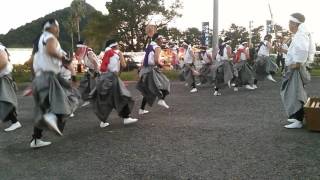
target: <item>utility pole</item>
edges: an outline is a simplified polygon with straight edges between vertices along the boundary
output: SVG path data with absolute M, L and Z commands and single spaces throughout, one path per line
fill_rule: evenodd
M 218 4 L 218 0 L 214 0 L 213 7 L 213 29 L 212 46 L 212 58 L 214 58 L 217 52 L 218 42 L 218 30 L 219 32 L 218 25 L 219 13 L 218 8 L 219 10 Z
M 252 27 L 253 21 L 251 21 L 253 20 L 249 21 L 249 47 L 251 45 L 252 41 Z

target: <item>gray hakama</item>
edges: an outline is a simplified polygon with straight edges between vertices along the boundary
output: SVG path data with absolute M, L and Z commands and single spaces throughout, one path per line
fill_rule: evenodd
M 251 86 L 254 82 L 255 76 L 255 74 L 253 69 L 246 60 L 244 60 L 239 62 L 235 64 L 234 65 L 234 74 L 236 78 L 236 82 L 238 86 L 250 84 Z
M 140 72 L 139 75 L 140 79 L 137 85 L 137 89 L 141 92 L 144 98 L 146 98 L 147 102 L 149 106 L 152 106 L 157 98 L 162 99 L 160 98 L 164 97 L 170 93 L 170 82 L 168 78 L 157 68 L 154 66 L 150 66 L 146 67 L 143 67 Z
M 256 60 L 255 61 L 254 67 L 256 79 L 260 81 L 265 80 L 267 76 L 278 71 L 278 67 L 276 63 L 272 61 L 272 59 L 268 56 L 258 56 Z
M 132 110 L 134 105 L 134 101 L 132 98 L 131 94 L 122 81 L 117 75 L 117 74 L 110 72 L 109 72 L 101 74 L 102 75 L 97 78 L 96 88 L 96 92 L 94 96 L 95 103 L 94 104 L 95 113 L 100 120 L 101 121 L 105 123 L 113 109 L 115 109 L 120 117 L 123 114 L 130 114 Z
M 213 81 L 211 70 L 212 70 L 212 64 L 207 63 L 205 64 L 200 68 L 199 73 L 200 71 L 199 79 L 202 84 L 208 83 L 210 84 L 214 83 L 214 79 Z
M 15 91 L 16 91 L 16 85 L 11 76 L 12 75 L 6 75 L 2 77 L 0 77 L 0 122 L 7 120 L 5 119 L 9 114 L 11 112 L 17 109 L 18 105 L 17 98 Z
M 80 91 L 82 99 L 86 101 L 86 100 L 90 99 L 90 92 L 92 92 L 96 86 L 95 70 L 89 69 L 84 75 L 80 81 L 79 91 Z
M 211 71 L 212 75 L 211 74 L 213 81 L 214 79 L 215 85 L 218 88 L 222 88 L 223 86 L 229 84 L 227 83 L 233 79 L 233 66 L 231 62 L 231 61 L 226 60 L 222 60 L 220 61 L 216 61 L 216 62 L 212 67 Z
M 305 85 L 308 84 L 311 79 L 309 72 L 307 71 L 305 66 L 301 66 L 300 69 L 296 70 L 288 68 L 286 68 L 286 72 L 283 78 L 281 89 L 280 93 L 282 101 L 284 105 L 287 116 L 289 117 L 299 111 L 307 101 L 307 94 L 304 88 Z
M 193 70 L 191 69 L 195 69 L 195 66 L 192 64 L 184 64 L 184 66 L 181 73 L 182 73 L 182 74 L 184 81 L 185 81 L 190 85 L 194 84 L 195 82 L 195 77 L 193 73 Z
M 69 82 L 60 76 L 55 74 L 51 72 L 44 72 L 40 75 L 35 77 L 33 81 L 33 93 L 35 104 L 35 127 L 40 128 L 38 129 L 48 128 L 46 124 L 42 120 L 44 114 L 48 113 L 52 113 L 56 115 L 63 116 L 69 116 L 73 111 L 76 107 L 76 105 L 73 101 L 68 98 L 68 94 L 70 97 L 70 92 L 72 92 L 72 88 Z M 58 126 L 63 127 L 65 122 L 58 121 Z M 63 123 L 63 126 L 59 125 L 59 123 Z

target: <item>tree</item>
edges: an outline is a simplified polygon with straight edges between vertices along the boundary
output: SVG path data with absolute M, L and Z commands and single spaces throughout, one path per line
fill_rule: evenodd
M 253 28 L 251 32 L 252 32 L 252 34 L 251 41 L 254 47 L 258 45 L 261 41 L 261 33 L 264 29 L 264 26 L 260 25 L 262 26 L 259 26 L 255 28 Z
M 72 17 L 72 13 L 70 13 L 66 21 L 62 22 L 67 32 L 70 36 L 71 40 L 71 51 L 74 52 L 74 34 L 78 29 L 77 30 L 77 25 L 74 20 L 76 18 Z
M 159 21 L 157 25 L 159 29 L 160 29 L 169 23 L 173 18 L 181 16 L 178 11 L 182 6 L 181 0 L 173 0 L 173 3 L 168 6 L 164 4 L 165 0 L 113 0 L 112 2 L 106 3 L 106 8 L 108 9 L 109 15 L 105 16 L 101 15 L 96 15 L 100 20 L 90 22 L 86 29 L 86 33 L 91 34 L 94 39 L 98 39 L 98 37 L 115 37 L 119 40 L 123 41 L 127 51 L 141 51 L 144 47 L 146 35 L 145 34 L 145 29 L 146 25 L 150 23 L 150 17 L 154 16 L 158 17 Z M 97 28 L 107 28 L 102 31 Z
M 223 30 L 221 33 L 221 37 L 227 38 L 227 37 L 231 39 L 231 41 L 232 41 L 230 45 L 233 49 L 237 47 L 236 46 L 245 41 L 248 41 L 249 37 L 249 33 L 246 29 L 245 27 L 234 25 L 236 24 L 231 24 L 229 30 Z
M 80 22 L 81 18 L 85 17 L 85 9 L 86 1 L 84 0 L 73 0 L 70 7 L 71 7 L 71 11 L 72 13 L 71 17 L 72 17 L 76 24 L 78 37 L 78 41 L 82 40 L 81 39 L 80 34 Z
M 185 38 L 185 40 L 186 40 L 193 45 L 198 44 L 200 44 L 202 33 L 198 28 L 192 27 L 194 28 L 188 28 L 183 34 Z

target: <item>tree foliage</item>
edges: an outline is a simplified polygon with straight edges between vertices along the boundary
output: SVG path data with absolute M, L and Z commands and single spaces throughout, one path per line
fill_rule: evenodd
M 90 22 L 85 31 L 87 35 L 89 34 L 96 37 L 92 37 L 95 43 L 101 43 L 99 38 L 112 38 L 110 37 L 119 38 L 125 45 L 127 51 L 138 51 L 142 50 L 146 41 L 145 28 L 150 22 L 150 18 L 157 17 L 159 21 L 157 25 L 160 29 L 168 24 L 173 18 L 181 16 L 178 11 L 182 6 L 181 0 L 174 0 L 172 4 L 168 6 L 164 4 L 165 0 L 114 0 L 110 3 L 106 3 L 106 7 L 110 15 L 104 16 L 101 14 L 96 14 L 99 21 Z
M 231 42 L 230 46 L 234 49 L 236 46 L 245 41 L 247 41 L 248 43 L 249 37 L 249 32 L 245 29 L 247 28 L 240 26 L 235 25 L 237 24 L 231 24 L 230 28 L 227 30 L 223 30 L 221 33 L 221 37 L 226 38 L 226 37 L 230 38 L 232 42 Z
M 78 40 L 79 42 L 81 38 L 80 33 L 80 24 L 81 18 L 85 18 L 86 2 L 85 0 L 73 0 L 70 6 L 71 8 L 71 15 L 70 17 L 74 24 L 76 24 L 76 28 L 78 36 Z

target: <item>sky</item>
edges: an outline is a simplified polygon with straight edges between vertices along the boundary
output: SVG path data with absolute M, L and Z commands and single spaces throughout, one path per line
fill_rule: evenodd
M 310 31 L 314 33 L 314 40 L 318 43 L 320 43 L 320 23 L 318 19 L 319 15 L 317 12 L 320 6 L 320 0 L 307 0 L 303 1 L 299 0 L 219 0 L 219 30 L 226 29 L 233 23 L 246 27 L 249 27 L 249 21 L 253 21 L 253 27 L 266 24 L 266 20 L 270 18 L 268 3 L 270 3 L 275 23 L 279 24 L 288 30 L 288 23 L 289 15 L 295 12 L 299 12 L 305 15 L 306 19 L 306 24 Z M 1 0 L 0 13 L 1 26 L 0 27 L 0 34 L 5 34 L 12 28 L 16 28 L 52 12 L 69 6 L 72 0 L 30 0 L 26 1 L 18 0 Z M 201 29 L 201 22 L 209 21 L 211 27 L 213 16 L 213 0 L 182 0 L 184 7 L 180 12 L 184 16 L 174 19 L 170 24 L 171 27 L 176 27 L 182 30 L 184 30 L 189 27 L 196 27 Z M 107 0 L 87 0 L 85 1 L 104 13 L 107 13 L 104 5 Z M 169 2 L 173 0 L 165 0 Z

